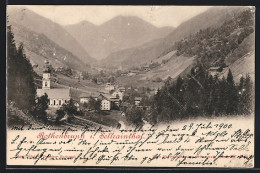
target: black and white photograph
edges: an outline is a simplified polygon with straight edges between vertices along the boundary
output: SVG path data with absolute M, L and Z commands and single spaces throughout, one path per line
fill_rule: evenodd
M 167 5 L 163 6 L 113 5 L 8 5 L 6 17 L 6 46 L 7 50 L 6 69 L 7 159 L 7 165 L 82 166 L 172 167 L 215 167 L 254 168 L 255 92 L 255 6 L 179 6 Z

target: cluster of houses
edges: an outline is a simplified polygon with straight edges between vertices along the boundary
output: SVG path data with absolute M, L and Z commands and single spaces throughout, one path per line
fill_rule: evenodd
M 127 72 L 123 72 L 122 71 L 121 76 L 134 76 L 138 74 L 143 71 L 147 72 L 151 70 L 150 69 L 149 65 L 144 65 L 146 66 L 142 66 L 140 70 L 131 70 Z
M 104 91 L 100 91 L 100 92 L 96 94 L 92 94 L 82 93 L 79 97 L 79 102 L 75 101 L 75 106 L 80 107 L 80 104 L 88 103 L 91 97 L 96 100 L 101 100 L 101 105 L 100 109 L 105 111 L 113 109 L 112 108 L 112 104 L 116 105 L 121 108 L 123 106 L 130 106 L 125 103 L 121 105 L 121 104 L 123 100 L 124 94 L 127 89 L 131 89 L 133 88 L 119 86 L 109 83 L 108 82 L 105 86 Z M 50 65 L 48 61 L 45 61 L 45 66 L 43 72 L 42 84 L 42 88 L 38 89 L 37 90 L 37 96 L 41 96 L 45 94 L 45 92 L 48 96 L 49 100 L 49 107 L 54 108 L 59 108 L 64 104 L 68 103 L 68 102 L 72 97 L 71 92 L 71 88 L 53 88 L 52 89 L 50 80 L 51 76 L 49 65 Z M 141 97 L 135 97 L 135 106 L 140 107 Z
M 80 96 L 80 103 L 85 104 L 83 103 L 88 103 L 90 98 L 92 97 L 93 98 L 96 100 L 101 100 L 101 110 L 111 110 L 112 108 L 112 103 L 113 103 L 119 107 L 121 102 L 122 102 L 125 90 L 125 88 L 123 87 L 119 87 L 114 85 L 110 83 L 107 83 L 105 86 L 105 91 L 101 92 L 98 94 L 90 94 L 82 93 Z

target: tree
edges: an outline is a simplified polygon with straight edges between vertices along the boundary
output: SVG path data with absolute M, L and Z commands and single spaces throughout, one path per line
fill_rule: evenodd
M 47 115 L 46 111 L 48 108 L 49 98 L 48 100 L 48 95 L 45 93 L 43 96 L 39 97 L 37 97 L 35 102 L 36 102 L 35 106 L 32 109 L 31 114 L 37 119 L 46 123 L 47 121 Z
M 227 77 L 227 82 L 229 85 L 234 86 L 234 81 L 232 73 L 230 69 L 229 69 Z
M 88 102 L 88 109 L 95 110 L 95 100 L 91 95 Z
M 114 76 L 112 76 L 108 78 L 108 83 L 115 83 L 115 79 L 116 80 Z
M 64 69 L 65 75 L 70 76 L 72 76 L 72 72 L 71 68 L 67 67 Z
M 97 100 L 95 100 L 95 104 L 94 109 L 98 112 L 102 111 L 101 110 L 101 100 L 99 99 Z
M 93 77 L 92 80 L 93 83 L 97 84 L 97 78 L 95 77 Z
M 233 76 L 231 71 L 230 68 L 227 76 L 226 84 L 226 88 L 225 92 L 226 96 L 225 101 L 226 99 L 226 113 L 229 114 L 233 114 L 237 113 L 238 105 L 238 92 L 234 82 Z
M 101 104 L 101 100 L 97 99 L 96 101 L 93 97 L 90 96 L 87 106 L 88 106 L 88 109 L 95 110 L 95 111 L 100 112 L 101 108 L 100 110 Z
M 71 122 L 74 117 L 74 115 L 79 115 L 79 113 L 81 112 L 77 111 L 77 107 L 74 105 L 74 101 L 71 99 L 70 99 L 67 104 L 63 104 L 61 108 L 58 110 L 56 112 L 57 115 L 56 120 L 61 120 L 59 119 L 63 118 L 67 113 L 68 117 L 67 121 L 70 122 Z
M 166 86 L 171 84 L 172 79 L 169 75 L 168 78 L 164 81 L 166 82 L 164 82 Z
M 130 124 L 134 124 L 137 127 L 141 127 L 143 124 L 142 117 L 143 119 L 144 112 L 141 110 L 134 107 L 132 108 L 128 108 L 126 112 L 126 119 Z
M 88 72 L 83 71 L 82 74 L 83 80 L 89 79 L 90 76 Z
M 58 109 L 56 112 L 57 115 L 55 120 L 57 124 L 65 115 L 65 111 L 61 109 Z
M 7 78 L 7 82 L 8 90 L 7 97 L 9 101 L 13 101 L 16 103 L 17 107 L 23 110 L 31 110 L 31 108 L 35 105 L 36 89 L 34 82 L 33 76 L 34 72 L 32 67 L 29 61 L 24 53 L 23 44 L 21 43 L 18 48 L 17 50 L 14 39 L 14 36 L 11 30 L 11 26 L 8 26 L 7 29 L 7 74 L 8 74 Z
M 254 95 L 253 84 L 249 75 L 246 75 L 246 78 L 241 77 L 240 81 L 239 90 L 239 113 L 242 114 L 248 115 L 252 113 L 254 109 L 253 104 L 254 106 Z

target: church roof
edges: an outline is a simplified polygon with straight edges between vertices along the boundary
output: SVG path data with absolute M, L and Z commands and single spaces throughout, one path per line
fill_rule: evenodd
M 45 92 L 47 94 L 49 99 L 68 99 L 72 98 L 70 96 L 70 89 L 58 88 L 60 89 L 37 89 L 37 95 L 40 96 L 44 95 Z

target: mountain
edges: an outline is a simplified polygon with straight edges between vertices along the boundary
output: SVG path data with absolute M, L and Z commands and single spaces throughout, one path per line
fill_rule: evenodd
M 22 41 L 25 55 L 30 61 L 32 65 L 38 65 L 38 67 L 33 69 L 39 74 L 41 74 L 44 66 L 44 60 L 48 60 L 54 68 L 63 67 L 69 67 L 72 69 L 82 71 L 90 71 L 90 68 L 73 54 L 60 46 L 51 40 L 46 36 L 44 34 L 40 34 L 33 31 L 21 25 L 15 24 L 11 24 L 12 30 L 14 34 L 14 39 L 17 47 Z
M 110 54 L 114 52 L 140 45 L 155 39 L 161 38 L 165 36 L 175 29 L 171 27 L 164 27 L 158 28 L 147 22 L 137 17 L 131 16 L 118 16 L 98 26 L 86 21 L 83 21 L 79 23 L 65 26 L 65 29 L 84 46 L 85 50 L 90 53 L 91 56 L 98 59 L 102 59 L 106 57 Z
M 175 79 L 179 76 L 185 77 L 188 74 L 190 74 L 192 68 L 197 69 L 201 64 L 205 71 L 208 71 L 210 67 L 214 67 L 218 71 L 220 79 L 227 76 L 229 69 L 232 71 L 235 83 L 239 82 L 241 76 L 245 77 L 248 73 L 254 81 L 254 62 L 255 56 L 254 52 L 255 48 L 254 15 L 250 9 L 246 9 L 234 14 L 232 18 L 227 18 L 221 25 L 200 30 L 200 31 L 187 37 L 175 42 L 172 47 L 156 58 L 150 59 L 151 61 L 146 60 L 149 58 L 131 59 L 124 59 L 129 64 L 134 64 L 134 61 L 143 62 L 144 64 L 139 64 L 131 69 L 139 70 L 137 75 L 133 76 L 123 76 L 118 79 L 119 84 L 125 84 L 139 87 L 148 86 L 154 89 L 158 88 L 164 82 L 161 82 L 169 77 Z M 114 64 L 121 63 L 119 58 L 114 60 Z M 145 65 L 149 67 L 148 71 L 140 68 Z M 132 49 L 121 52 L 131 54 Z M 144 50 L 153 44 L 144 46 Z M 125 55 L 122 53 L 121 57 Z M 145 53 L 149 53 L 147 50 Z
M 214 28 L 220 26 L 228 19 L 232 19 L 235 13 L 237 13 L 248 7 L 214 7 L 184 22 L 168 35 L 166 37 L 146 43 L 140 46 L 112 53 L 106 59 L 102 60 L 101 65 L 110 68 L 112 68 L 120 66 L 127 67 L 135 66 L 140 64 L 149 62 L 172 51 L 173 50 L 173 46 L 175 42 L 182 39 L 203 29 L 210 27 Z
M 7 11 L 8 17 L 8 19 L 11 24 L 17 24 L 21 26 L 25 27 L 32 31 L 36 33 L 43 34 L 46 36 L 55 43 L 62 47 L 63 48 L 69 51 L 74 55 L 78 57 L 82 62 L 90 64 L 94 61 L 95 61 L 85 50 L 77 41 L 74 37 L 69 34 L 63 27 L 56 23 L 35 13 L 32 11 L 25 8 L 8 7 Z

